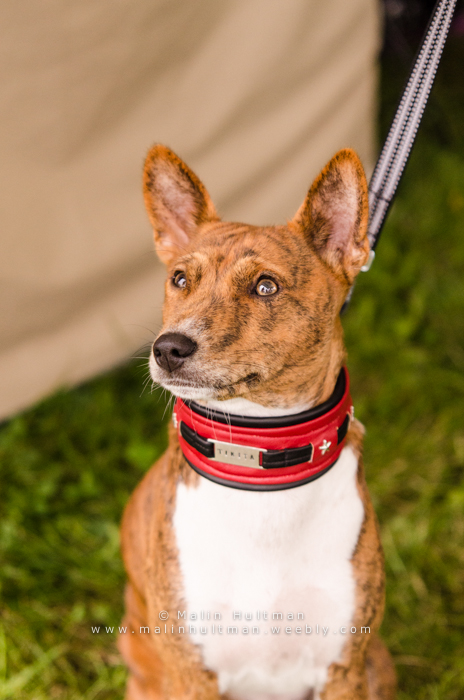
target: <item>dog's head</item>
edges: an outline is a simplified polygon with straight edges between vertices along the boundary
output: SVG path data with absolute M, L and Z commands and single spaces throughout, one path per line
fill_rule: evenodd
M 317 404 L 329 396 L 344 358 L 344 349 L 339 312 L 355 277 L 368 258 L 369 246 L 366 234 L 368 214 L 367 184 L 361 162 L 352 150 L 343 150 L 336 154 L 316 179 L 296 215 L 286 226 L 260 227 L 221 221 L 204 186 L 190 169 L 167 147 L 156 145 L 147 155 L 144 172 L 144 193 L 147 210 L 154 229 L 157 253 L 168 269 L 162 331 L 154 343 L 150 361 L 152 379 L 182 398 L 219 400 L 242 397 L 265 406 L 286 407 Z

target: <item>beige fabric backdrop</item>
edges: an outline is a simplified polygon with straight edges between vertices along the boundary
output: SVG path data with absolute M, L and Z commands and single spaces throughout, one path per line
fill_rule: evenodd
M 254 223 L 278 223 L 293 215 L 313 177 L 339 147 L 354 146 L 368 167 L 372 166 L 376 52 L 378 47 L 378 8 L 375 0 L 72 0 L 2 2 L 0 16 L 2 61 L 0 119 L 1 292 L 0 311 L 0 417 L 7 416 L 63 385 L 82 380 L 130 356 L 159 328 L 163 271 L 155 256 L 141 198 L 140 175 L 145 152 L 154 141 L 166 143 L 183 157 L 203 180 L 224 217 Z

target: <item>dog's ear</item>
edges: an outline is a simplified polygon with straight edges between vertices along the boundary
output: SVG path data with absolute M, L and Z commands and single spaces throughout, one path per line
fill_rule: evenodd
M 157 144 L 149 152 L 144 165 L 143 182 L 144 201 L 150 221 L 154 229 L 155 244 L 158 256 L 165 264 L 170 264 L 175 257 L 182 254 L 202 223 L 218 220 L 215 209 L 205 188 L 199 179 L 178 156 L 167 147 Z
M 356 153 L 350 149 L 345 149 L 338 152 L 330 161 L 315 180 L 293 221 L 304 234 L 317 255 L 325 262 L 338 277 L 342 278 L 351 285 L 360 268 L 367 262 L 369 251 L 369 243 L 367 237 L 368 211 L 368 198 L 367 183 L 362 165 Z

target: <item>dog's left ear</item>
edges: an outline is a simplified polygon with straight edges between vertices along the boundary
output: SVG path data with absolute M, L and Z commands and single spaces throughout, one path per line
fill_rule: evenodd
M 367 237 L 368 211 L 368 196 L 367 183 L 362 165 L 356 153 L 350 149 L 343 149 L 336 154 L 317 177 L 309 191 L 305 200 L 294 218 L 293 223 L 301 230 L 316 253 L 338 277 L 342 278 L 351 285 L 360 269 L 367 261 L 369 253 L 369 243 Z
M 199 179 L 175 153 L 165 146 L 157 144 L 149 151 L 145 163 L 143 177 L 143 185 L 144 199 L 149 218 L 154 230 L 155 245 L 158 256 L 164 263 L 169 264 L 177 257 L 183 253 L 197 232 L 200 225 L 206 222 L 218 220 L 218 216 L 207 191 Z

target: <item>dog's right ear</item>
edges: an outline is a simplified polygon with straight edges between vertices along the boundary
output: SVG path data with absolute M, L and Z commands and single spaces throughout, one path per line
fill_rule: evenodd
M 363 167 L 359 158 L 352 149 L 343 149 L 334 156 L 315 180 L 305 200 L 292 221 L 304 235 L 322 261 L 340 278 L 350 286 L 363 265 L 367 262 L 370 248 L 367 235 L 368 217 L 368 189 Z
M 145 163 L 143 177 L 143 187 L 144 199 L 149 218 L 154 230 L 155 245 L 158 256 L 164 263 L 169 264 L 184 251 L 202 223 L 219 219 L 208 193 L 199 179 L 177 155 L 167 147 L 157 144 L 149 151 Z

